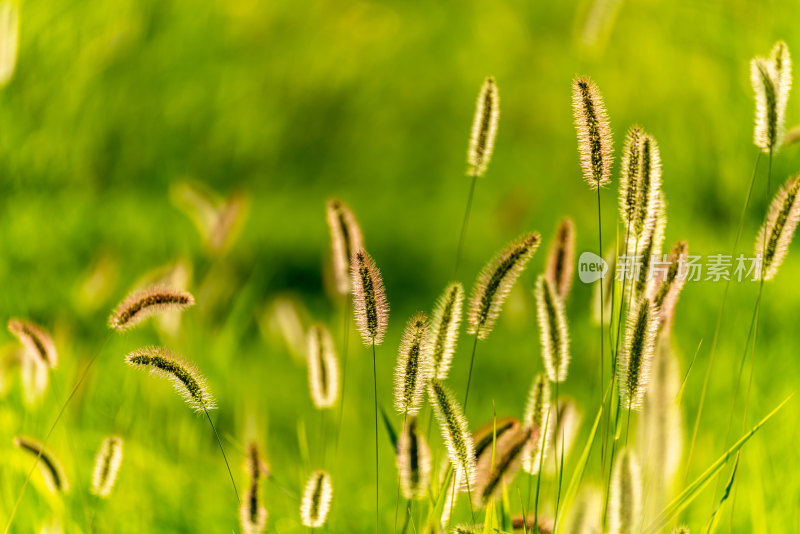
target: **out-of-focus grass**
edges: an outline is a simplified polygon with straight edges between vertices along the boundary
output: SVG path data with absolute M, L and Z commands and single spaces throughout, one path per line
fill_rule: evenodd
M 240 481 L 241 446 L 248 426 L 256 429 L 276 476 L 295 498 L 268 484 L 265 499 L 273 532 L 298 531 L 297 497 L 306 474 L 321 462 L 320 419 L 308 399 L 304 369 L 275 338 L 263 338 L 257 324 L 266 304 L 276 293 L 294 292 L 316 318 L 341 332 L 341 303 L 326 298 L 324 270 L 328 254 L 323 200 L 334 194 L 351 203 L 363 226 L 367 245 L 383 271 L 392 308 L 390 333 L 378 352 L 379 388 L 386 407 L 401 326 L 415 310 L 428 310 L 450 277 L 467 189 L 464 155 L 475 95 L 485 74 L 497 76 L 501 99 L 500 134 L 489 174 L 479 180 L 460 277 L 468 287 L 483 263 L 510 239 L 528 228 L 542 231 L 546 245 L 560 215 L 576 218 L 579 251 L 596 248 L 595 200 L 580 178 L 569 99 L 569 80 L 579 72 L 593 76 L 606 98 L 619 153 L 625 129 L 637 122 L 653 133 L 661 144 L 669 221 L 667 243 L 686 237 L 694 254 L 729 253 L 756 153 L 751 141 L 753 109 L 748 61 L 781 38 L 800 51 L 799 6 L 792 2 L 689 2 L 633 1 L 622 4 L 605 47 L 585 47 L 579 38 L 588 2 L 389 2 L 127 1 L 102 4 L 69 0 L 29 0 L 21 6 L 20 52 L 14 80 L 0 92 L 0 317 L 29 316 L 54 330 L 62 361 L 44 402 L 28 409 L 15 378 L 0 404 L 0 518 L 7 518 L 30 462 L 10 445 L 15 433 L 43 436 L 81 369 L 106 338 L 105 315 L 144 272 L 180 258 L 191 262 L 200 305 L 184 315 L 180 335 L 173 338 L 150 327 L 109 340 L 52 440 L 75 488 L 62 502 L 48 497 L 34 477 L 16 520 L 16 532 L 28 532 L 54 515 L 65 517 L 68 532 L 86 528 L 87 520 L 100 532 L 225 532 L 236 525 L 236 505 L 207 422 L 189 412 L 168 386 L 127 370 L 121 356 L 144 343 L 163 343 L 197 362 L 219 399 L 218 422 Z M 520 415 L 531 378 L 541 366 L 531 290 L 545 254 L 540 252 L 519 285 L 495 333 L 479 348 L 468 416 L 474 428 L 491 418 L 493 400 L 499 415 Z M 794 401 L 744 449 L 734 531 L 788 531 L 797 526 L 799 491 L 796 448 L 800 410 Z M 338 468 L 334 457 L 335 416 L 328 417 L 326 465 L 335 474 L 332 531 L 364 532 L 373 520 L 371 396 L 370 354 L 352 337 L 350 347 L 344 426 Z M 800 295 L 798 255 L 791 253 L 778 278 L 765 287 L 750 413 L 753 421 L 795 389 L 799 377 L 794 307 Z M 722 439 L 757 285 L 733 283 L 690 478 L 727 448 Z M 240 239 L 222 259 L 210 258 L 190 221 L 169 202 L 170 184 L 194 178 L 225 194 L 242 189 L 251 197 L 251 209 Z M 704 342 L 684 394 L 685 433 L 691 432 L 723 284 L 688 283 L 679 305 L 674 340 L 684 373 L 699 341 Z M 596 412 L 598 336 L 588 320 L 591 289 L 577 282 L 568 306 L 574 348 L 569 380 L 561 390 L 577 399 L 587 419 Z M 126 452 L 118 486 L 109 502 L 98 503 L 84 493 L 100 438 L 114 431 L 126 437 Z M 748 253 L 766 205 L 764 164 L 745 223 L 741 250 Z M 394 512 L 394 465 L 382 430 L 382 517 L 389 526 Z M 108 276 L 108 291 L 89 304 L 77 297 L 80 285 L 97 263 Z M 773 166 L 773 189 L 798 167 L 800 151 L 795 145 L 778 153 Z M 469 343 L 462 337 L 450 383 L 459 391 L 466 381 Z M 709 491 L 684 517 L 697 530 L 705 523 L 712 507 Z M 614 192 L 603 193 L 606 243 L 613 239 Z M 304 465 L 297 436 L 300 425 L 307 430 L 312 464 Z M 788 124 L 800 123 L 800 103 L 790 95 Z

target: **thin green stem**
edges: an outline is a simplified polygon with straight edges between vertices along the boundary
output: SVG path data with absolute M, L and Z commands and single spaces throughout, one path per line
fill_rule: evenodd
M 538 517 L 538 508 L 540 491 L 542 470 L 543 470 L 544 455 L 546 447 L 546 440 L 551 410 L 548 410 L 544 427 L 537 474 L 537 479 L 534 510 L 534 534 L 538 534 L 539 530 L 538 526 L 539 522 Z
M 235 494 L 237 502 L 238 504 L 240 501 L 238 491 L 230 467 L 222 442 L 215 426 L 208 412 L 204 406 L 203 410 L 214 432 L 216 438 L 225 463 Z
M 400 484 L 398 483 L 396 498 L 396 504 L 395 517 L 394 530 L 396 534 L 397 528 L 397 522 L 399 510 L 400 494 Z M 407 410 L 404 411 L 403 426 L 400 432 L 404 432 L 405 430 L 407 418 Z M 397 451 L 394 452 L 397 453 Z
M 600 362 L 600 393 L 601 407 L 604 403 L 603 399 L 604 395 L 604 368 L 605 364 L 604 353 L 604 337 L 603 333 L 604 327 L 604 281 L 602 277 L 598 280 L 600 295 Z M 597 189 L 597 206 L 598 228 L 598 255 L 601 259 L 604 253 L 602 243 L 602 232 L 601 203 L 600 186 Z M 601 475 L 602 477 L 605 449 L 601 446 Z
M 464 403 L 463 407 L 465 413 L 466 412 L 468 397 L 469 399 L 469 394 L 472 374 L 474 362 L 478 340 L 479 332 L 476 332 L 470 360 L 470 365 L 469 369 L 467 385 L 465 395 Z
M 379 532 L 379 456 L 378 430 L 377 382 L 376 361 L 375 343 L 373 339 L 372 345 L 373 365 L 374 395 L 375 430 L 375 459 L 376 481 L 376 533 Z
M 468 196 L 464 218 L 463 220 L 459 238 L 454 272 L 454 276 L 457 274 L 462 254 L 463 244 L 466 235 L 470 214 L 472 202 L 477 181 L 477 175 L 472 175 L 472 178 Z

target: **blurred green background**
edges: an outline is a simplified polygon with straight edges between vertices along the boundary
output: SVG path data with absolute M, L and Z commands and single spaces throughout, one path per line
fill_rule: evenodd
M 241 489 L 244 485 L 242 443 L 257 436 L 284 491 L 272 483 L 264 485 L 270 532 L 300 532 L 297 496 L 310 470 L 324 465 L 335 477 L 329 532 L 367 532 L 374 520 L 371 354 L 351 336 L 343 437 L 336 455 L 336 410 L 321 419 L 308 398 L 305 366 L 280 337 L 274 300 L 280 294 L 307 309 L 305 320 L 325 320 L 340 339 L 343 302 L 332 296 L 324 202 L 330 195 L 342 198 L 354 209 L 385 280 L 391 311 L 389 336 L 377 355 L 382 404 L 390 406 L 391 376 L 402 327 L 415 310 L 428 310 L 451 276 L 468 187 L 464 158 L 475 98 L 485 75 L 496 76 L 502 103 L 497 147 L 487 176 L 478 182 L 459 278 L 469 290 L 480 267 L 523 230 L 540 230 L 545 244 L 523 276 L 492 336 L 479 346 L 468 417 L 475 428 L 497 414 L 520 416 L 532 375 L 542 369 L 531 289 L 558 219 L 567 214 L 576 220 L 579 251 L 597 249 L 596 200 L 580 177 L 569 84 L 576 74 L 591 75 L 605 95 L 618 155 L 626 128 L 640 123 L 660 141 L 668 212 L 667 245 L 684 237 L 695 254 L 730 253 L 757 151 L 752 142 L 753 101 L 748 62 L 781 39 L 800 52 L 800 4 L 793 2 L 606 0 L 572 2 L 490 1 L 327 2 L 142 0 L 106 2 L 24 0 L 19 3 L 20 33 L 16 72 L 0 96 L 0 319 L 25 316 L 53 330 L 62 359 L 42 400 L 27 405 L 17 374 L 6 373 L 0 407 L 0 516 L 5 524 L 31 461 L 10 444 L 15 434 L 43 437 L 82 368 L 98 350 L 102 352 L 50 441 L 74 487 L 64 499 L 49 496 L 35 473 L 12 530 L 29 533 L 56 516 L 67 531 L 130 532 L 226 532 L 238 528 L 236 503 L 210 427 L 181 403 L 169 386 L 125 367 L 123 355 L 144 344 L 164 344 L 198 363 L 220 403 L 215 416 Z M 744 449 L 734 532 L 795 532 L 800 526 L 799 404 L 796 398 Z M 777 279 L 765 286 L 750 407 L 750 424 L 796 389 L 799 376 L 796 304 L 800 295 L 800 255 L 792 250 Z M 723 438 L 758 284 L 734 282 L 731 288 L 690 478 L 698 474 L 727 448 Z M 133 333 L 107 338 L 106 315 L 136 283 L 178 260 L 199 305 L 183 315 L 179 329 L 149 324 Z M 686 444 L 695 418 L 724 283 L 688 283 L 678 307 L 673 339 L 683 375 L 702 340 L 682 401 Z M 597 408 L 597 329 L 590 321 L 591 288 L 577 281 L 569 302 L 573 359 L 563 392 L 576 398 L 584 414 L 583 437 Z M 186 214 L 199 212 L 186 183 L 241 200 L 238 239 L 215 251 Z M 126 451 L 118 486 L 109 502 L 97 503 L 85 491 L 100 438 L 115 431 L 125 437 Z M 740 251 L 749 252 L 766 208 L 766 159 L 762 158 L 756 189 L 746 217 Z M 394 515 L 395 471 L 388 441 L 381 427 L 381 516 L 388 530 Z M 800 144 L 784 148 L 774 159 L 770 192 L 800 167 Z M 464 390 L 471 342 L 462 336 L 450 382 L 456 391 Z M 710 489 L 682 517 L 699 533 L 713 507 Z M 604 243 L 615 239 L 616 188 L 603 190 Z M 797 90 L 789 97 L 787 125 L 800 122 Z M 11 334 L 0 334 L 6 353 L 16 346 Z M 733 428 L 740 428 L 742 391 Z M 599 468 L 591 464 L 588 479 L 599 479 Z

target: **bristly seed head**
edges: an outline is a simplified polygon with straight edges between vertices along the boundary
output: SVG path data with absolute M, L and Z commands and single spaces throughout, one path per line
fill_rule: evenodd
M 431 364 L 429 358 L 430 352 L 427 348 L 427 318 L 424 313 L 419 312 L 410 319 L 404 332 L 399 349 L 394 378 L 394 406 L 398 413 L 413 416 L 417 416 L 424 400 L 425 390 L 431 375 Z
M 327 201 L 326 208 L 326 216 L 330 234 L 332 254 L 333 271 L 337 290 L 341 295 L 347 295 L 351 290 L 351 259 L 354 251 L 364 248 L 363 237 L 359 224 L 352 211 L 345 203 L 338 199 L 332 198 Z
M 303 525 L 311 528 L 317 528 L 321 527 L 325 524 L 330 507 L 333 491 L 330 476 L 325 470 L 317 470 L 311 474 L 306 484 L 303 494 L 300 511 L 301 519 Z
M 679 295 L 685 283 L 688 272 L 688 242 L 683 240 L 675 243 L 672 247 L 667 258 L 668 266 L 666 272 L 661 271 L 654 280 L 652 294 L 648 295 L 660 310 L 660 317 L 662 325 L 671 323 Z
M 499 119 L 499 95 L 494 78 L 490 76 L 486 78 L 482 86 L 478 97 L 472 126 L 467 155 L 468 175 L 475 177 L 483 176 L 487 170 L 494 148 Z
M 755 245 L 755 253 L 757 257 L 761 257 L 761 272 L 764 280 L 770 280 L 775 276 L 787 253 L 800 217 L 800 173 L 788 180 L 774 198 L 770 206 L 768 215 L 758 234 Z
M 540 243 L 540 235 L 534 231 L 523 235 L 512 242 L 501 252 L 494 257 L 482 270 L 474 286 L 470 297 L 467 332 L 471 335 L 477 335 L 478 339 L 486 339 L 492 330 L 510 290 L 536 251 Z
M 475 448 L 472 436 L 469 431 L 468 424 L 461 407 L 455 399 L 453 395 L 440 381 L 434 379 L 430 381 L 428 394 L 442 433 L 451 463 L 454 468 L 454 479 L 459 482 L 457 489 L 461 489 L 462 485 L 466 483 L 466 487 L 473 487 L 475 475 Z
M 123 301 L 112 313 L 109 319 L 109 326 L 113 329 L 120 332 L 128 330 L 136 326 L 147 318 L 160 312 L 174 309 L 182 310 L 195 304 L 195 299 L 190 293 L 166 287 L 158 287 L 158 286 L 132 292 Z
M 215 401 L 208 387 L 204 378 L 193 365 L 180 358 L 164 348 L 152 346 L 139 349 L 128 354 L 125 359 L 127 363 L 133 367 L 149 370 L 151 374 L 168 379 L 172 382 L 175 389 L 195 412 L 201 412 L 215 408 Z
M 788 101 L 788 95 L 791 88 L 791 60 L 786 42 L 780 41 L 775 44 L 769 58 L 755 57 L 751 62 L 751 82 L 755 93 L 756 109 L 754 135 L 754 142 L 764 153 L 774 153 L 779 149 L 783 136 L 786 106 Z
M 628 132 L 625 145 L 619 195 L 620 211 L 623 220 L 633 239 L 643 241 L 645 236 L 651 232 L 657 216 L 661 192 L 662 174 L 660 151 L 655 139 L 638 127 L 634 127 Z
M 620 452 L 618 457 L 614 464 L 609 498 L 609 534 L 633 534 L 640 532 L 642 521 L 642 489 L 641 470 L 635 454 L 630 448 L 624 448 Z
M 666 212 L 666 204 L 663 195 L 659 195 L 653 218 L 653 224 L 647 229 L 642 237 L 637 238 L 637 243 L 631 243 L 630 255 L 634 257 L 641 255 L 641 263 L 638 267 L 638 278 L 634 287 L 634 298 L 645 293 L 652 294 L 655 278 L 650 271 L 654 261 L 659 261 L 663 259 L 662 251 L 667 223 Z M 633 249 L 638 243 L 638 251 L 634 253 Z
M 397 442 L 397 462 L 401 492 L 407 500 L 424 499 L 427 495 L 432 465 L 430 450 L 424 437 L 417 432 L 417 421 L 415 417 L 410 417 L 405 423 Z
M 493 455 L 490 451 L 480 457 L 477 464 L 475 488 L 472 489 L 474 504 L 478 507 L 484 506 L 493 498 L 498 497 L 503 488 L 510 485 L 519 470 L 522 458 L 531 440 L 537 438 L 538 431 L 530 426 L 516 428 L 497 437 Z
M 90 491 L 92 494 L 102 498 L 107 498 L 110 494 L 116 482 L 123 455 L 123 441 L 121 437 L 117 436 L 110 436 L 103 439 L 96 455 Z
M 462 316 L 464 296 L 464 290 L 461 282 L 453 282 L 446 287 L 444 292 L 437 301 L 434 308 L 428 339 L 426 346 L 429 353 L 428 359 L 432 367 L 431 376 L 444 381 L 448 375 L 456 348 Z
M 644 295 L 630 309 L 626 322 L 626 330 L 622 348 L 617 363 L 617 379 L 619 386 L 622 406 L 634 410 L 641 408 L 649 379 L 651 364 L 655 348 L 656 339 L 660 322 L 659 311 L 655 304 Z
M 530 442 L 524 453 L 522 461 L 523 469 L 531 475 L 537 474 L 541 467 L 541 462 L 546 456 L 547 451 L 545 445 L 549 442 L 552 429 L 555 425 L 555 421 L 550 409 L 550 384 L 544 373 L 539 373 L 535 377 L 528 396 L 523 419 L 523 426 L 532 428 L 537 432 Z
M 543 359 L 549 380 L 553 382 L 563 382 L 567 377 L 568 367 L 570 359 L 569 336 L 564 305 L 562 301 L 555 291 L 551 282 L 541 274 L 537 280 L 534 292 L 535 296 L 540 334 L 540 340 Z
M 40 326 L 28 321 L 16 319 L 10 319 L 7 325 L 8 331 L 18 338 L 24 347 L 27 354 L 36 362 L 50 368 L 56 367 L 58 360 L 57 352 L 54 341 L 48 333 Z
M 66 477 L 60 463 L 54 454 L 41 443 L 33 438 L 22 436 L 16 436 L 13 441 L 14 445 L 18 448 L 34 456 L 39 458 L 38 466 L 48 488 L 51 492 L 55 493 L 59 492 L 63 493 L 68 491 L 69 487 Z
M 268 514 L 259 497 L 259 481 L 262 475 L 267 477 L 268 473 L 265 464 L 261 458 L 257 443 L 251 442 L 247 447 L 246 454 L 245 471 L 248 476 L 249 482 L 243 498 L 240 504 L 240 524 L 244 534 L 259 534 L 265 531 Z
M 572 286 L 574 267 L 575 243 L 575 226 L 572 218 L 564 217 L 557 228 L 555 239 L 549 249 L 546 263 L 547 267 L 545 275 L 552 284 L 560 298 L 565 301 Z
M 317 409 L 326 409 L 335 405 L 338 398 L 339 386 L 339 367 L 332 337 L 327 327 L 321 323 L 310 326 L 307 337 L 307 354 L 309 389 L 312 400 Z
M 354 251 L 351 263 L 351 271 L 353 291 L 353 307 L 356 323 L 365 345 L 379 345 L 383 340 L 388 324 L 389 307 L 385 292 L 381 275 L 372 258 L 364 249 Z
M 599 91 L 594 82 L 589 77 L 580 77 L 573 80 L 573 92 L 572 96 L 575 125 L 577 132 L 579 150 L 584 178 L 592 189 L 597 189 L 610 183 L 610 176 L 613 159 L 613 150 L 610 125 L 606 109 Z

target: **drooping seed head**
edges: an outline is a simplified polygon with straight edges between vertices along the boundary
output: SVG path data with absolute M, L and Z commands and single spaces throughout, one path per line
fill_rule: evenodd
M 474 486 L 475 470 L 475 449 L 473 440 L 468 427 L 468 423 L 459 404 L 451 392 L 439 380 L 430 380 L 428 395 L 441 430 L 450 461 L 454 468 L 454 476 L 460 483 L 456 489 L 460 489 L 465 482 L 468 488 Z
M 609 534 L 635 534 L 640 532 L 642 521 L 642 483 L 639 463 L 634 452 L 628 448 L 623 448 L 619 454 L 613 468 L 609 500 Z
M 784 118 L 780 111 L 778 103 L 778 93 L 772 65 L 765 58 L 757 57 L 751 61 L 751 81 L 755 94 L 756 107 L 754 137 L 754 144 L 766 153 L 775 152 L 779 146 L 782 135 Z
M 567 377 L 568 367 L 570 358 L 569 337 L 564 304 L 555 291 L 551 282 L 544 276 L 539 276 L 534 292 L 537 308 L 537 315 L 540 333 L 540 341 L 543 359 L 549 380 L 553 382 L 563 382 Z
M 50 368 L 54 368 L 57 364 L 58 360 L 57 352 L 54 341 L 48 333 L 41 327 L 29 321 L 14 319 L 10 319 L 7 325 L 8 331 L 14 335 L 21 342 L 25 349 L 27 355 L 37 362 Z
M 394 406 L 398 413 L 413 416 L 417 416 L 424 400 L 425 390 L 427 383 L 431 375 L 431 366 L 428 358 L 429 352 L 426 347 L 428 332 L 427 318 L 424 313 L 419 312 L 409 320 L 403 335 L 399 349 L 394 378 Z
M 152 346 L 139 349 L 128 354 L 125 359 L 127 363 L 133 367 L 148 370 L 153 375 L 169 379 L 177 391 L 194 411 L 200 412 L 216 408 L 215 401 L 206 383 L 205 379 L 194 366 L 166 349 L 161 347 Z
M 460 282 L 453 282 L 446 287 L 444 292 L 437 301 L 434 309 L 426 347 L 429 353 L 428 358 L 432 367 L 431 376 L 444 381 L 448 375 L 456 348 L 462 316 L 464 296 L 464 289 Z
M 332 337 L 327 327 L 322 324 L 315 324 L 310 327 L 307 337 L 307 354 L 309 389 L 312 400 L 317 409 L 329 409 L 337 403 L 339 388 L 339 367 Z
M 268 514 L 266 509 L 261 503 L 259 495 L 259 481 L 261 477 L 267 475 L 266 465 L 261 458 L 257 443 L 251 441 L 246 450 L 245 471 L 248 477 L 249 482 L 240 505 L 240 524 L 244 534 L 259 534 L 265 531 Z
M 661 325 L 670 323 L 673 319 L 678 298 L 687 278 L 688 252 L 688 242 L 682 239 L 673 245 L 667 257 L 668 266 L 666 272 L 659 272 L 653 283 L 653 291 L 651 296 L 655 304 L 660 310 Z
M 15 436 L 13 442 L 16 447 L 39 459 L 37 464 L 49 490 L 54 493 L 64 493 L 68 491 L 69 485 L 60 463 L 54 454 L 48 449 L 44 447 L 42 443 L 32 438 L 24 436 Z
M 365 345 L 379 345 L 382 341 L 386 331 L 388 323 L 389 307 L 385 292 L 381 275 L 372 258 L 364 249 L 358 249 L 353 254 L 351 261 L 351 270 L 353 293 L 354 314 L 357 326 Z
M 578 140 L 578 146 L 584 178 L 592 189 L 597 189 L 610 183 L 610 176 L 613 159 L 613 150 L 610 125 L 606 109 L 599 91 L 594 82 L 589 77 L 579 77 L 573 80 L 573 91 L 572 98 L 575 124 Z
M 468 175 L 476 177 L 483 176 L 487 170 L 494 148 L 499 119 L 499 96 L 495 80 L 491 76 L 486 78 L 481 88 L 476 105 L 467 154 Z
M 566 216 L 561 221 L 557 229 L 555 238 L 548 252 L 545 275 L 562 301 L 566 300 L 572 285 L 574 268 L 575 242 L 575 228 L 573 220 Z
M 524 452 L 522 461 L 523 469 L 531 475 L 537 474 L 541 467 L 542 460 L 546 458 L 547 451 L 545 445 L 549 441 L 555 422 L 550 409 L 550 384 L 544 373 L 539 373 L 534 380 L 528 396 L 523 419 L 523 426 L 532 428 L 537 431 L 535 437 L 529 441 L 529 445 Z
M 363 236 L 359 225 L 352 211 L 345 203 L 338 199 L 332 198 L 327 201 L 326 208 L 326 216 L 330 234 L 332 254 L 333 271 L 337 290 L 341 295 L 347 295 L 351 290 L 351 259 L 354 252 L 364 247 Z
M 540 244 L 540 236 L 536 231 L 523 235 L 511 243 L 491 260 L 482 270 L 472 290 L 469 304 L 467 333 L 471 335 L 477 335 L 478 339 L 486 339 L 493 328 L 509 292 Z
M 397 442 L 397 464 L 401 491 L 404 497 L 409 500 L 426 498 L 430 481 L 432 462 L 430 450 L 424 437 L 417 432 L 417 421 L 415 417 L 410 417 L 404 425 Z
M 617 363 L 617 379 L 619 386 L 621 398 L 624 407 L 637 410 L 641 407 L 649 380 L 651 363 L 653 357 L 659 324 L 659 310 L 651 300 L 643 296 L 630 309 L 626 321 L 624 342 Z
M 494 453 L 490 451 L 479 458 L 477 463 L 475 488 L 472 489 L 473 501 L 476 507 L 482 507 L 502 492 L 503 488 L 510 485 L 519 470 L 523 455 L 531 440 L 537 438 L 538 431 L 530 426 L 525 426 L 506 433 L 496 439 Z
M 755 245 L 755 253 L 757 257 L 761 257 L 761 271 L 764 280 L 771 280 L 776 274 L 787 253 L 800 217 L 800 173 L 787 181 L 772 200 L 767 217 L 758 234 Z
M 147 318 L 163 311 L 172 310 L 182 310 L 195 304 L 195 299 L 190 293 L 166 287 L 157 286 L 141 290 L 134 291 L 125 298 L 112 313 L 109 319 L 109 326 L 119 332 L 128 330 L 136 326 Z
M 110 436 L 103 439 L 96 455 L 95 460 L 91 485 L 90 492 L 98 497 L 105 498 L 109 496 L 116 482 L 123 455 L 123 441 L 121 437 L 117 436 Z
M 311 474 L 306 484 L 303 494 L 300 511 L 301 519 L 303 525 L 311 528 L 317 528 L 321 527 L 325 524 L 330 507 L 333 491 L 330 476 L 325 470 L 317 470 Z

